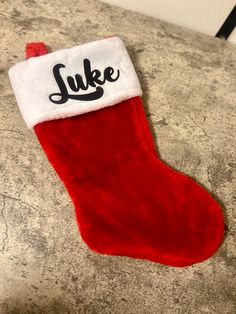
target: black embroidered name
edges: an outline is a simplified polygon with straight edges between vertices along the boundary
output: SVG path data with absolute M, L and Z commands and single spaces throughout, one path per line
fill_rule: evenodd
M 60 92 L 51 94 L 49 96 L 50 101 L 56 104 L 62 104 L 66 103 L 70 99 L 74 99 L 84 101 L 90 101 L 98 99 L 102 97 L 104 92 L 103 88 L 101 86 L 105 84 L 106 81 L 113 82 L 119 79 L 120 74 L 119 70 L 115 71 L 112 67 L 108 67 L 103 71 L 103 75 L 98 69 L 91 70 L 91 65 L 89 59 L 84 59 L 83 63 L 85 79 L 84 80 L 80 74 L 76 74 L 75 77 L 69 76 L 67 77 L 67 81 L 68 85 L 73 92 L 86 91 L 90 87 L 96 88 L 93 92 L 80 94 L 69 94 L 67 87 L 61 75 L 60 70 L 66 66 L 63 64 L 56 64 L 53 68 L 53 74 L 58 86 Z

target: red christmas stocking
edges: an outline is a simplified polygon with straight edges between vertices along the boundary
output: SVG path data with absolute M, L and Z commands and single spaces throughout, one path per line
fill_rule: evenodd
M 141 91 L 137 77 L 122 41 L 116 37 L 102 40 L 30 59 L 12 67 L 9 72 L 11 81 L 20 109 L 28 127 L 33 128 L 49 160 L 64 183 L 74 203 L 77 220 L 82 237 L 90 248 L 100 253 L 146 259 L 172 266 L 187 266 L 202 261 L 215 253 L 223 239 L 224 225 L 221 208 L 207 192 L 186 176 L 176 172 L 161 162 L 154 154 L 154 147 L 140 100 Z M 47 52 L 42 44 L 27 46 L 27 57 L 43 55 Z

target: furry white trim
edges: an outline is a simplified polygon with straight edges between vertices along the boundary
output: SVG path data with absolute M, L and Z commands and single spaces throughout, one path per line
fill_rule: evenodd
M 57 51 L 43 56 L 30 58 L 29 60 L 19 63 L 10 68 L 9 73 L 10 81 L 23 117 L 28 127 L 31 128 L 37 124 L 46 121 L 74 116 L 117 104 L 124 100 L 137 96 L 141 96 L 142 93 L 138 79 L 131 61 L 122 41 L 117 37 L 111 37 L 71 48 Z

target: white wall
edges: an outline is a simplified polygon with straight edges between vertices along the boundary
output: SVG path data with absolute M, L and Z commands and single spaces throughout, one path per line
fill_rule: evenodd
M 103 0 L 105 2 L 145 14 L 166 21 L 208 34 L 214 36 L 220 28 L 234 6 L 235 4 L 235 0 Z

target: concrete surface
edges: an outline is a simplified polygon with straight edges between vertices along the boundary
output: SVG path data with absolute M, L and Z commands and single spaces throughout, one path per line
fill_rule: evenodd
M 236 195 L 235 191 L 236 145 L 236 46 L 146 17 L 91 0 L 69 0 L 65 1 L 29 0 L 2 1 L 0 5 L 0 47 L 1 51 L 0 66 L 0 209 L 0 313 L 61 313 L 112 313 L 116 314 L 189 313 L 207 313 L 232 314 L 236 312 L 236 215 L 235 211 Z M 77 230 L 73 206 L 64 188 L 49 164 L 32 131 L 28 130 L 23 122 L 10 87 L 7 72 L 10 66 L 24 58 L 24 44 L 29 41 L 44 41 L 54 50 L 101 38 L 111 34 L 120 35 L 128 47 L 143 86 L 144 94 L 143 100 L 162 159 L 173 167 L 190 175 L 207 188 L 223 204 L 228 230 L 224 243 L 215 256 L 203 263 L 184 269 L 171 268 L 145 261 L 126 258 L 97 255 L 90 251 L 81 240 Z

